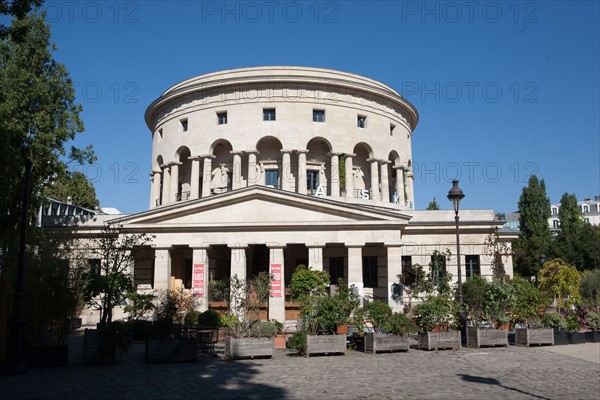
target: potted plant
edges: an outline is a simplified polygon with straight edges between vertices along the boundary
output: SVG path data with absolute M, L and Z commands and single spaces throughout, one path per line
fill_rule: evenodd
M 182 291 L 170 290 L 158 292 L 157 303 L 154 309 L 154 321 L 152 325 L 150 336 L 146 341 L 145 356 L 146 363 L 159 362 L 168 362 L 195 361 L 197 358 L 198 344 L 195 332 L 189 332 L 181 328 L 186 314 L 198 306 L 196 298 Z
M 274 350 L 274 337 L 278 329 L 271 321 L 260 321 L 260 309 L 268 302 L 270 294 L 270 277 L 268 273 L 262 271 L 259 275 L 248 281 L 238 278 L 236 274 L 231 278 L 230 301 L 230 314 L 224 320 L 228 329 L 228 333 L 225 338 L 225 358 L 261 357 L 272 357 Z
M 364 346 L 364 351 L 375 354 L 379 351 L 408 351 L 409 347 L 408 336 L 408 332 L 416 332 L 417 328 L 413 321 L 404 314 L 398 313 L 393 313 L 388 304 L 381 302 L 373 302 L 365 305 L 365 316 L 373 325 L 374 332 L 365 333 Z
M 587 325 L 592 331 L 585 332 L 586 341 L 596 343 L 600 342 L 600 313 L 595 312 L 590 310 L 585 316 L 585 320 Z
M 504 329 L 500 329 L 508 320 L 508 310 L 514 298 L 513 290 L 512 286 L 501 281 L 495 281 L 489 282 L 483 277 L 477 275 L 472 277 L 463 284 L 463 297 L 467 312 L 472 323 L 472 327 L 467 330 L 467 346 L 478 348 L 484 346 L 508 346 L 508 332 Z
M 547 312 L 542 319 L 542 325 L 548 329 L 552 329 L 554 338 L 554 345 L 564 345 L 568 344 L 567 329 L 567 322 L 565 318 L 560 314 L 555 312 Z
M 515 329 L 515 344 L 524 346 L 537 345 L 554 345 L 554 332 L 552 328 L 545 327 L 542 323 L 541 318 L 544 308 L 548 301 L 545 295 L 535 286 L 530 282 L 522 278 L 514 278 L 511 282 L 514 288 L 515 300 L 510 311 Z
M 329 276 L 326 272 L 314 270 L 300 264 L 292 276 L 292 289 L 294 297 L 298 299 L 301 305 L 302 329 L 293 336 L 288 343 L 288 347 L 308 356 L 312 354 L 334 354 L 338 353 L 345 354 L 346 348 L 346 334 L 336 334 L 337 328 L 348 321 L 351 314 L 358 305 L 358 297 L 353 290 L 341 279 L 337 282 L 336 295 L 328 296 L 326 288 L 329 281 Z
M 571 312 L 565 316 L 565 321 L 566 319 L 567 339 L 569 344 L 582 344 L 586 342 L 585 333 L 581 329 L 581 322 L 579 316 L 575 312 Z
M 460 331 L 455 330 L 458 326 L 456 315 L 458 307 L 455 301 L 447 294 L 429 295 L 419 304 L 414 307 L 414 317 L 419 333 L 419 348 L 427 350 L 450 349 L 457 349 L 461 347 L 461 338 Z

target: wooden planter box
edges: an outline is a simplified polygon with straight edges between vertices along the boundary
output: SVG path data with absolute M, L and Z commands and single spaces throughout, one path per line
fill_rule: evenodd
M 515 331 L 515 344 L 518 345 L 528 346 L 533 345 L 554 345 L 554 330 L 550 328 L 540 328 L 536 329 L 526 328 L 516 328 Z
M 600 343 L 600 331 L 592 331 L 590 332 L 585 332 L 586 343 L 587 342 L 596 343 Z
M 145 356 L 145 360 L 147 363 L 158 362 L 176 362 L 197 361 L 198 346 L 198 340 L 194 337 L 182 337 L 178 338 L 154 339 L 150 338 L 146 340 Z
M 346 349 L 346 335 L 307 335 L 307 344 L 306 357 L 308 357 L 312 354 L 333 354 L 340 353 L 345 355 Z
M 385 333 L 365 333 L 364 342 L 364 351 L 369 352 L 374 354 L 378 352 L 387 351 L 408 351 L 409 349 L 408 335 L 404 334 L 397 335 Z
M 461 335 L 460 331 L 448 331 L 444 332 L 431 332 L 423 333 L 419 334 L 418 345 L 420 349 L 428 350 L 451 349 L 459 349 L 461 346 Z
M 488 346 L 494 347 L 495 346 L 501 346 L 508 347 L 508 333 L 506 330 L 494 329 L 467 329 L 467 347 L 473 347 L 478 348 Z
M 252 338 L 236 338 L 229 336 L 225 336 L 225 357 L 230 359 L 252 357 L 272 357 L 274 353 L 274 337 Z
M 116 347 L 117 339 L 116 334 L 112 334 L 108 332 L 101 333 L 101 331 L 94 329 L 84 329 L 83 348 L 83 355 L 82 359 L 84 364 L 110 364 L 115 362 L 116 354 Z

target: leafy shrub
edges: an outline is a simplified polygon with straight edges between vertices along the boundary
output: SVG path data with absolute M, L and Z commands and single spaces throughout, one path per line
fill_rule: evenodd
M 292 350 L 296 350 L 298 353 L 303 354 L 307 351 L 307 331 L 298 331 L 291 337 L 289 339 L 287 343 L 287 348 Z
M 229 301 L 230 293 L 230 278 L 225 278 L 221 280 L 216 280 L 210 281 L 208 285 L 209 287 L 209 291 L 212 301 Z
M 586 324 L 594 331 L 600 331 L 600 313 L 599 313 L 591 311 L 586 314 Z
M 217 311 L 213 310 L 207 310 L 199 315 L 197 322 L 198 326 L 199 325 L 210 327 L 217 327 L 221 325 L 221 316 Z
M 579 320 L 579 317 L 575 314 L 568 314 L 565 319 L 566 323 L 566 329 L 570 332 L 576 332 L 580 330 L 581 328 L 581 324 Z
M 448 295 L 439 295 L 428 297 L 414 308 L 414 315 L 416 324 L 420 333 L 429 332 L 437 327 L 443 331 L 458 327 L 457 326 L 456 313 L 458 306 Z
M 412 332 L 417 332 L 418 329 L 417 326 L 411 318 L 404 314 L 395 312 L 389 316 L 385 324 L 384 328 L 387 332 L 398 335 L 399 334 L 404 334 Z
M 184 320 L 184 324 L 187 325 L 197 325 L 198 323 L 199 316 L 201 315 L 201 312 L 197 311 L 193 310 L 195 311 L 190 311 L 186 313 Z
M 545 327 L 549 328 L 553 328 L 555 331 L 567 329 L 567 323 L 564 317 L 557 313 L 547 313 L 542 319 L 542 323 Z
M 235 315 L 231 314 L 220 315 L 220 326 L 221 326 L 225 328 L 230 328 L 234 326 L 234 325 L 238 323 L 238 319 Z
M 510 282 L 514 289 L 515 299 L 512 306 L 509 310 L 515 323 L 527 323 L 530 327 L 534 328 L 539 326 L 541 322 L 541 315 L 545 306 L 548 304 L 548 299 L 541 291 L 530 282 L 522 278 L 516 277 Z
M 278 333 L 278 327 L 270 321 L 253 321 L 252 326 L 251 324 L 249 336 L 258 338 L 261 337 L 272 337 Z
M 600 268 L 595 270 L 589 270 L 584 272 L 581 277 L 580 282 L 579 292 L 580 292 L 583 304 L 590 307 L 600 307 Z
M 364 308 L 365 313 L 367 318 L 371 321 L 375 330 L 379 332 L 382 330 L 392 315 L 392 310 L 388 304 L 379 301 L 375 301 L 367 304 Z

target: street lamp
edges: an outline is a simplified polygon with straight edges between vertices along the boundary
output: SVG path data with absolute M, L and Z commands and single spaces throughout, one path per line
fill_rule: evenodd
M 451 201 L 455 212 L 456 237 L 457 251 L 458 284 L 459 310 L 458 314 L 461 333 L 461 341 L 466 341 L 466 317 L 464 307 L 462 285 L 461 259 L 460 250 L 459 221 L 459 210 L 461 201 L 465 196 L 462 190 L 458 186 L 459 181 L 455 179 L 452 181 L 453 187 L 449 190 L 447 198 Z

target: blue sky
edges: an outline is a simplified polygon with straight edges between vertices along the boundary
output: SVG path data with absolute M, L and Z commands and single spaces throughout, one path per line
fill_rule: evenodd
M 467 195 L 462 206 L 471 209 L 491 208 L 500 211 L 515 211 L 521 190 L 532 172 L 545 179 L 550 200 L 557 203 L 564 192 L 575 193 L 579 200 L 600 194 L 600 56 L 599 1 L 479 1 L 473 2 L 401 1 L 371 2 L 349 1 L 259 1 L 255 2 L 187 1 L 49 1 L 44 5 L 57 48 L 55 58 L 66 65 L 77 88 L 77 98 L 84 108 L 85 131 L 76 141 L 76 145 L 94 144 L 99 162 L 83 169 L 94 182 L 102 206 L 113 206 L 127 213 L 145 211 L 149 203 L 149 174 L 151 163 L 151 135 L 142 118 L 146 107 L 169 87 L 189 77 L 230 68 L 266 65 L 300 65 L 337 69 L 370 77 L 391 86 L 414 104 L 421 116 L 414 134 L 413 151 L 416 207 L 423 210 L 434 195 L 443 208 L 451 208 L 445 197 L 455 176 Z

